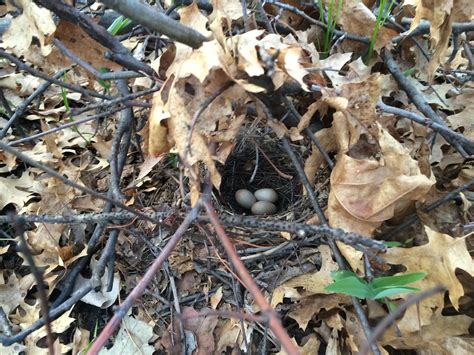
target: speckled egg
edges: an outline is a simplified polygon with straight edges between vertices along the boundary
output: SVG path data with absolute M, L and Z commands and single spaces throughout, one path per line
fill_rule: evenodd
M 277 212 L 277 208 L 273 203 L 266 201 L 257 201 L 252 205 L 251 210 L 252 214 L 257 215 L 271 215 L 276 213 Z
M 252 192 L 246 189 L 240 189 L 236 191 L 235 195 L 235 199 L 238 204 L 242 207 L 246 209 L 251 209 L 252 205 L 256 202 L 256 198 Z
M 274 203 L 278 200 L 278 195 L 274 189 L 270 188 L 264 188 L 257 190 L 254 194 L 257 200 L 261 201 L 265 201 L 269 202 Z

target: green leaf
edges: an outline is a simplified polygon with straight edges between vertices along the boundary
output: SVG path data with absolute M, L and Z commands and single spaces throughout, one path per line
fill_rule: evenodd
M 393 313 L 397 308 L 397 306 L 395 302 L 387 301 L 385 303 L 387 306 L 390 313 Z
M 413 67 L 411 68 L 410 68 L 404 71 L 403 73 L 405 77 L 409 77 L 413 75 L 413 73 L 417 70 L 415 69 L 417 68 Z
M 415 292 L 420 290 L 418 288 L 410 287 L 385 287 L 387 288 L 382 288 L 376 289 L 371 292 L 370 293 L 368 298 L 375 299 L 379 299 L 387 297 L 401 293 L 411 292 Z
M 383 244 L 389 248 L 394 247 L 401 247 L 403 244 L 401 242 L 395 241 L 383 241 Z
M 390 287 L 403 286 L 423 279 L 428 273 L 422 272 L 418 272 L 416 273 L 412 273 L 392 276 L 375 278 L 371 283 L 374 289 L 382 287 Z
M 364 283 L 357 277 L 353 276 L 349 276 L 344 278 L 329 285 L 325 287 L 326 292 L 327 291 L 345 294 L 353 296 L 360 298 L 366 298 L 369 294 L 370 290 L 368 286 Z
M 120 16 L 114 20 L 112 24 L 108 27 L 107 31 L 113 35 L 117 35 L 121 30 L 129 24 L 131 23 L 131 20 L 122 16 Z
M 111 84 L 109 80 L 105 80 L 99 79 L 98 82 L 106 91 L 109 91 L 111 88 Z M 101 68 L 98 70 L 102 73 L 106 73 L 109 72 L 109 69 L 107 68 Z
M 331 276 L 334 281 L 339 281 L 349 277 L 356 277 L 360 279 L 354 272 L 345 270 L 338 270 L 340 271 L 335 271 L 331 272 Z

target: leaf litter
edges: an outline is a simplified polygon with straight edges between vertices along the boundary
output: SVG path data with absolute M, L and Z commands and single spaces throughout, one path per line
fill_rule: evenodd
M 396 5 L 375 41 L 372 59 L 366 52 L 377 21 L 377 10 L 372 1 L 325 1 L 303 4 L 293 0 L 248 4 L 244 15 L 240 0 L 207 1 L 213 11 L 196 1 L 171 11 L 171 16 L 206 38 L 199 48 L 137 30 L 114 37 L 132 54 L 121 62 L 109 54 L 120 48 L 90 34 L 95 30 L 60 18 L 59 23 L 44 1 L 21 0 L 0 5 L 0 10 L 9 25 L 2 35 L 1 50 L 50 75 L 67 70 L 60 80 L 109 96 L 103 102 L 124 95 L 114 80 L 99 80 L 81 61 L 104 73 L 120 70 L 139 58 L 154 74 L 125 80 L 133 93 L 159 85 L 159 91 L 124 102 L 133 102 L 134 127 L 122 127 L 120 113 L 98 105 L 99 99 L 51 84 L 25 108 L 24 114 L 2 136 L 4 142 L 80 185 L 106 192 L 118 183 L 120 194 L 113 196 L 139 211 L 164 214 L 158 225 L 136 219 L 101 224 L 99 219 L 80 224 L 55 223 L 51 221 L 27 222 L 25 236 L 36 267 L 41 271 L 51 309 L 79 263 L 84 264 L 73 280 L 74 293 L 91 284 L 102 264 L 99 287 L 73 303 L 51 324 L 55 353 L 84 353 L 98 337 L 117 305 L 132 292 L 190 207 L 199 205 L 207 174 L 212 185 L 214 202 L 221 216 L 238 215 L 221 190 L 223 176 L 255 176 L 266 158 L 272 162 L 267 179 L 277 170 L 297 180 L 302 177 L 284 169 L 292 163 L 279 141 L 288 136 L 328 221 L 328 228 L 341 229 L 365 238 L 399 243 L 383 252 L 363 250 L 355 244 L 336 242 L 350 269 L 368 282 L 375 277 L 425 272 L 426 277 L 412 285 L 423 291 L 441 284 L 447 289 L 420 301 L 405 311 L 378 339 L 379 352 L 413 350 L 418 352 L 465 353 L 474 346 L 470 329 L 473 313 L 472 206 L 473 72 L 473 33 L 461 28 L 474 22 L 473 6 L 467 1 L 406 0 Z M 123 318 L 120 329 L 100 353 L 189 353 L 196 354 L 254 352 L 283 353 L 278 334 L 268 329 L 264 314 L 247 289 L 206 219 L 192 226 L 175 248 L 138 303 Z M 330 243 L 319 237 L 268 231 L 261 224 L 251 229 L 230 225 L 225 228 L 239 254 L 270 305 L 277 311 L 290 338 L 301 354 L 358 352 L 366 339 L 366 329 L 351 297 L 325 290 L 341 266 Z M 99 196 L 90 196 L 5 151 L 0 153 L 0 204 L 4 227 L 0 244 L 1 353 L 47 353 L 47 331 L 43 326 L 11 345 L 3 340 L 30 328 L 42 318 L 36 280 L 9 217 L 13 213 L 28 216 L 78 216 L 111 212 Z M 30 72 L 19 70 L 2 54 L 0 84 L 3 105 L 0 128 L 44 82 Z M 411 95 L 385 67 L 384 52 L 392 51 L 402 74 L 451 130 L 471 140 L 465 155 L 432 125 L 419 125 L 409 115 L 425 118 Z M 314 207 L 311 195 L 301 181 L 299 194 L 284 198 L 292 202 L 267 220 L 324 224 Z M 368 322 L 374 327 L 411 296 L 402 292 L 379 301 L 361 300 Z M 34 135 L 94 114 L 103 116 L 35 138 Z M 236 157 L 243 146 L 253 148 L 244 154 L 244 171 L 237 171 L 226 163 Z M 128 130 L 132 146 L 119 154 L 118 131 Z M 432 205 L 459 187 L 463 190 L 440 206 Z M 102 17 L 101 8 L 94 5 L 87 16 Z M 71 51 L 67 57 L 53 42 L 58 40 Z M 94 112 L 73 113 L 94 104 Z M 330 38 L 330 51 L 323 51 L 325 38 Z M 410 218 L 419 222 L 400 228 Z M 331 22 L 335 32 L 327 36 Z M 389 111 L 381 103 L 400 110 Z

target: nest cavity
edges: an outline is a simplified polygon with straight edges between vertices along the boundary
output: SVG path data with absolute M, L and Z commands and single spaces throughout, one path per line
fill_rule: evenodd
M 278 209 L 277 215 L 288 212 L 289 208 L 301 198 L 301 184 L 291 161 L 277 139 L 266 135 L 256 135 L 256 131 L 252 134 L 248 131 L 239 138 L 235 148 L 228 158 L 221 170 L 222 180 L 220 188 L 219 201 L 224 208 L 238 214 L 251 213 L 238 205 L 235 199 L 235 192 L 240 189 L 246 189 L 252 192 L 262 188 L 273 188 L 277 193 L 279 198 L 276 204 Z

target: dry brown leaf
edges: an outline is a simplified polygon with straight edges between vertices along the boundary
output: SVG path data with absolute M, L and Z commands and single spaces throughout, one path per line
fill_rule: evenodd
M 41 8 L 30 0 L 17 0 L 16 4 L 23 9 L 20 15 L 12 19 L 11 24 L 3 34 L 1 47 L 10 51 L 19 57 L 23 56 L 30 61 L 34 63 L 41 62 L 43 57 L 50 53 L 52 48 L 49 41 L 56 29 L 51 12 L 45 8 Z M 39 42 L 39 52 L 37 46 L 33 44 L 33 37 Z
M 182 311 L 182 315 L 187 318 L 183 321 L 185 329 L 192 331 L 195 335 L 197 339 L 197 343 L 198 347 L 195 353 L 197 355 L 205 355 L 214 353 L 216 345 L 213 335 L 214 328 L 217 326 L 218 318 L 214 316 L 200 316 L 199 312 L 198 312 L 191 307 L 185 307 Z M 206 309 L 200 310 L 205 311 Z
M 319 247 L 321 254 L 322 265 L 319 271 L 312 272 L 299 276 L 293 278 L 279 286 L 274 290 L 271 303 L 273 307 L 282 302 L 284 298 L 300 299 L 317 294 L 326 294 L 331 293 L 323 289 L 334 281 L 331 276 L 331 272 L 339 269 L 337 263 L 333 261 L 329 247 L 325 245 Z M 298 291 L 297 288 L 302 288 L 304 291 Z
M 85 329 L 83 329 L 78 327 L 75 331 L 73 336 L 72 345 L 72 355 L 78 355 L 84 352 L 88 347 L 88 345 L 90 341 L 90 331 Z
M 226 351 L 227 347 L 231 347 L 235 351 L 239 349 L 245 349 L 245 345 L 243 339 L 241 320 L 233 318 L 219 322 L 215 329 L 215 338 L 217 339 L 217 343 L 215 353 L 221 353 Z M 248 323 L 244 321 L 243 324 L 244 332 L 248 333 L 251 332 L 252 327 L 249 327 Z M 247 334 L 244 336 L 248 336 L 251 334 Z
M 17 208 L 22 208 L 33 196 L 34 191 L 31 190 L 31 188 L 34 184 L 34 176 L 26 171 L 19 179 L 10 178 L 6 178 L 0 177 L 0 209 L 3 209 L 6 205 L 10 203 L 14 204 Z
M 309 181 L 313 181 L 317 171 L 319 170 L 322 165 L 326 163 L 325 159 L 321 154 L 319 149 L 313 144 L 311 151 L 312 152 L 305 162 L 304 169 L 305 173 L 309 180 Z M 324 128 L 315 133 L 315 138 L 320 142 L 322 146 L 327 152 L 331 153 L 337 150 L 337 143 L 334 136 L 332 128 Z
M 291 307 L 293 309 L 288 314 L 288 316 L 294 319 L 302 330 L 305 331 L 309 322 L 313 316 L 317 316 L 321 309 L 330 310 L 334 308 L 337 308 L 341 305 L 350 304 L 351 300 L 350 296 L 339 294 L 331 294 L 327 295 L 321 294 L 310 296 L 295 302 Z
M 331 190 L 328 211 L 328 215 L 331 226 L 370 236 L 373 232 L 382 222 L 391 218 L 399 211 L 405 208 L 410 201 L 422 199 L 434 182 L 434 178 L 429 179 L 421 173 L 416 161 L 412 159 L 402 145 L 376 123 L 379 133 L 380 158 L 355 159 L 340 153 L 331 176 Z M 339 144 L 347 147 L 348 141 L 353 135 L 344 132 L 348 132 L 346 122 L 342 116 L 335 115 L 335 127 L 339 134 Z
M 470 326 L 472 322 L 472 318 L 464 315 L 460 315 L 448 317 L 438 314 L 433 316 L 429 324 L 411 332 L 399 326 L 403 336 L 401 337 L 396 334 L 394 327 L 389 327 L 381 340 L 382 344 L 391 346 L 397 349 L 419 349 L 430 350 L 435 354 L 458 354 L 458 352 L 452 352 L 454 349 L 446 347 L 450 340 L 457 336 L 468 334 Z M 416 313 L 416 307 L 412 307 Z M 414 322 L 418 324 L 414 318 Z
M 111 70 L 120 70 L 122 67 L 118 64 L 105 58 L 105 53 L 110 50 L 91 38 L 82 28 L 75 24 L 67 21 L 61 20 L 58 25 L 55 36 L 66 47 L 77 56 L 91 65 L 97 70 L 103 68 L 107 68 Z M 46 60 L 54 65 L 58 68 L 65 68 L 70 66 L 72 62 L 69 58 L 65 56 L 56 48 Z M 91 76 L 91 80 L 95 77 Z
M 26 296 L 26 291 L 22 289 L 18 279 L 13 272 L 9 277 L 7 282 L 3 284 L 0 282 L 0 303 L 2 306 L 3 310 L 8 317 L 12 312 L 19 306 L 24 303 L 24 299 Z M 0 280 L 2 282 L 3 277 Z
M 427 74 L 430 81 L 432 80 L 434 73 L 440 65 L 445 63 L 446 59 L 445 58 L 451 34 L 452 26 L 453 21 L 454 21 L 453 10 L 454 3 L 459 2 L 455 0 L 414 0 L 410 2 L 416 7 L 415 16 L 410 27 L 410 31 L 413 31 L 420 23 L 422 19 L 430 20 L 430 35 L 432 46 L 435 49 L 431 59 L 425 69 L 425 73 Z M 472 6 L 467 5 L 466 8 L 472 10 Z M 463 5 L 455 7 L 458 9 L 462 9 Z M 456 10 L 456 14 L 460 14 L 460 12 Z M 463 11 L 470 11 L 468 10 L 460 10 Z
M 154 352 L 154 347 L 148 344 L 153 335 L 153 328 L 152 326 L 129 315 L 128 315 L 122 320 L 120 329 L 114 341 L 112 348 L 108 349 L 105 348 L 100 351 L 100 355 L 115 354 L 119 353 L 128 354 L 152 355 Z
M 410 248 L 390 248 L 385 255 L 385 260 L 392 264 L 400 264 L 406 266 L 406 273 L 415 272 L 426 272 L 429 274 L 422 280 L 412 285 L 423 290 L 427 290 L 439 284 L 443 284 L 448 288 L 449 298 L 455 309 L 459 309 L 459 300 L 464 294 L 463 286 L 457 278 L 455 273 L 458 268 L 463 270 L 474 277 L 474 263 L 467 249 L 465 239 L 461 238 L 455 239 L 446 234 L 442 234 L 425 227 L 425 230 L 428 236 L 429 243 L 424 245 Z M 443 294 L 438 294 L 422 301 L 420 307 L 422 315 L 425 313 L 430 316 L 435 308 L 439 313 L 442 309 L 444 304 L 444 299 Z M 423 325 L 429 324 L 430 317 L 426 318 L 422 317 L 421 321 Z

